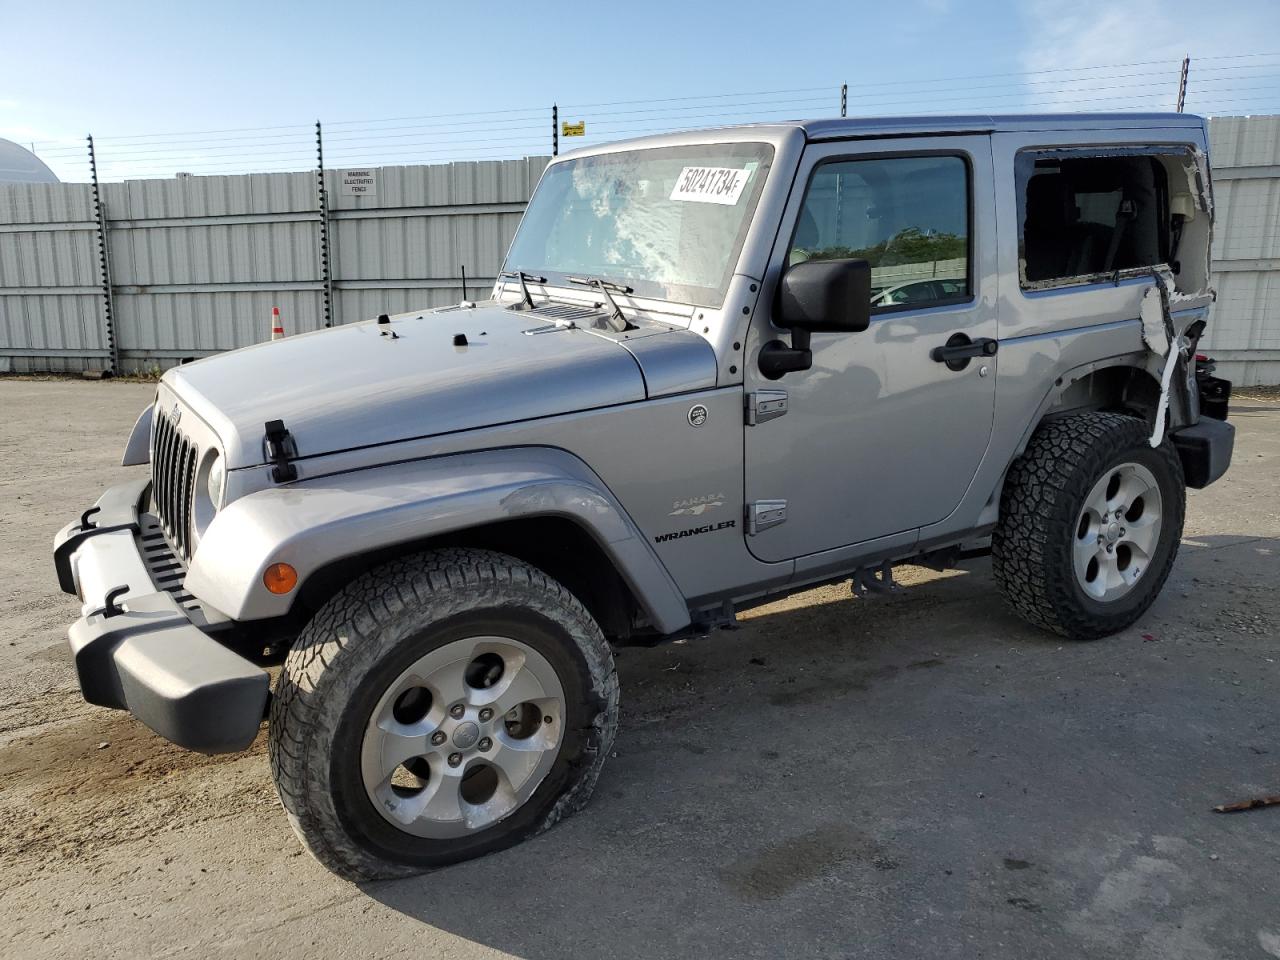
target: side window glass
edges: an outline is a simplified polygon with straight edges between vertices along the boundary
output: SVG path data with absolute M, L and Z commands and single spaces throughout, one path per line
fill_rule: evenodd
M 1158 157 L 1143 155 L 1085 156 L 1069 151 L 1028 151 L 1019 154 L 1014 162 L 1017 188 L 1021 285 L 1025 290 L 1107 280 L 1126 270 L 1142 270 L 1168 261 L 1170 254 L 1170 226 L 1167 174 Z
M 910 309 L 970 299 L 970 272 L 969 175 L 967 163 L 957 155 L 837 161 L 819 164 L 810 180 L 788 256 L 789 265 L 812 259 L 865 259 L 870 263 L 872 276 L 872 310 Z

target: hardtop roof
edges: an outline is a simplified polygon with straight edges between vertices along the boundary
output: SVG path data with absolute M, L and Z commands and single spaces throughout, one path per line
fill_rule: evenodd
M 814 142 L 890 137 L 915 137 L 935 135 L 1011 132 L 1087 133 L 1093 131 L 1182 129 L 1203 131 L 1205 122 L 1201 116 L 1185 113 L 1133 112 L 1093 113 L 979 114 L 947 116 L 871 117 L 801 119 L 678 130 L 607 142 L 569 150 L 552 159 L 553 163 L 584 156 L 614 153 L 638 149 L 697 144 L 711 141 L 740 142 L 763 140 L 777 145 L 798 137 Z
M 947 116 L 867 117 L 804 120 L 782 126 L 800 126 L 809 140 L 825 140 L 878 135 L 973 132 L 1019 132 L 1045 130 L 1118 129 L 1151 128 L 1200 128 L 1205 122 L 1200 116 L 1186 113 L 1162 112 L 1113 112 L 1097 113 L 974 114 Z

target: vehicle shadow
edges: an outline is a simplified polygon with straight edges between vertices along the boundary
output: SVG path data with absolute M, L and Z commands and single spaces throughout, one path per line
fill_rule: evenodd
M 1105 878 L 1104 864 L 1090 853 L 1126 830 L 1180 837 L 1194 829 L 1166 795 L 1174 788 L 1198 799 L 1201 780 L 1222 786 L 1234 762 L 1213 744 L 1246 737 L 1244 719 L 1225 713 L 1205 665 L 1266 645 L 1280 617 L 1280 540 L 1217 535 L 1188 539 L 1162 596 L 1137 625 L 1108 640 L 1079 645 L 1030 628 L 1004 607 L 985 560 L 942 575 L 907 569 L 900 594 L 881 600 L 854 600 L 844 584 L 745 613 L 740 627 L 679 644 L 619 651 L 624 712 L 619 737 L 591 805 L 545 834 L 498 854 L 409 880 L 361 885 L 367 895 L 385 907 L 477 943 L 524 958 L 604 957 L 987 956 L 1069 955 L 1089 943 L 1088 927 L 1070 923 Z M 1231 691 L 1247 704 L 1274 702 L 1269 680 Z M 1118 937 L 1144 925 L 1115 915 Z M 1232 633 L 1229 616 L 1254 618 Z

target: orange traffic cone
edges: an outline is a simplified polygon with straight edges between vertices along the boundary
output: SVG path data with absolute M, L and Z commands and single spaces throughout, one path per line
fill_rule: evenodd
M 285 334 L 280 316 L 280 312 L 278 307 L 272 307 L 272 322 L 271 341 L 283 339 Z

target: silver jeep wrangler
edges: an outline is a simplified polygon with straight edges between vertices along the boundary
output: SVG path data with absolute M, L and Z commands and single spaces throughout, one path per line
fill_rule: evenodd
M 395 877 L 476 856 L 538 833 L 586 802 L 610 751 L 620 706 L 611 645 L 696 634 L 733 620 L 737 608 L 825 582 L 850 580 L 859 595 L 890 590 L 897 563 L 945 566 L 986 551 L 1008 603 L 1031 623 L 1079 641 L 1118 632 L 1142 615 L 1164 584 L 1180 544 L 1186 490 L 1220 478 L 1230 462 L 1229 387 L 1195 351 L 1208 314 L 1212 203 L 1203 120 L 1179 113 L 815 121 L 725 128 L 618 143 L 557 158 L 545 170 L 488 301 L 368 320 L 170 369 L 127 441 L 125 464 L 150 464 L 150 476 L 111 489 L 55 538 L 60 585 L 85 603 L 69 635 L 84 698 L 131 713 L 170 741 L 205 753 L 248 748 L 267 713 L 271 766 L 285 810 L 308 851 L 347 878 Z

